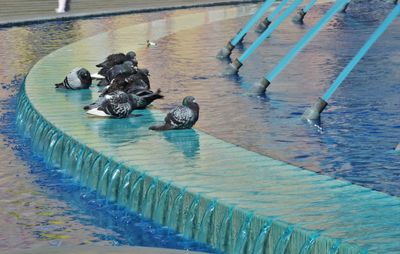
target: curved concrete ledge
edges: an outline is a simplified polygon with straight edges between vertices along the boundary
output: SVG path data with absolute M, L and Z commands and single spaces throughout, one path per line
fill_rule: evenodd
M 232 8 L 182 16 L 141 24 L 102 34 L 80 41 L 60 49 L 40 60 L 32 69 L 27 77 L 19 98 L 17 124 L 32 140 L 33 145 L 50 163 L 60 166 L 68 174 L 76 178 L 80 183 L 96 190 L 107 198 L 181 232 L 185 236 L 204 242 L 229 253 L 363 253 L 367 251 L 381 253 L 397 253 L 400 249 L 400 202 L 398 198 L 302 169 L 243 149 L 196 130 L 160 133 L 147 130 L 148 126 L 162 119 L 163 114 L 156 110 L 141 110 L 142 116 L 125 119 L 100 119 L 87 117 L 80 108 L 97 96 L 95 91 L 56 91 L 52 85 L 75 66 L 92 66 L 112 52 L 125 52 L 132 49 L 138 50 L 147 37 L 156 39 L 182 30 L 209 23 L 245 15 L 252 10 Z

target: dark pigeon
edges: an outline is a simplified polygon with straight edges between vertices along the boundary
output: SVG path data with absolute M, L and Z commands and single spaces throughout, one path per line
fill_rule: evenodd
M 70 73 L 69 72 L 62 83 L 55 84 L 55 88 L 60 88 L 76 90 L 81 89 L 88 89 L 92 83 L 92 79 L 90 73 L 87 69 L 79 67 L 75 67 Z
M 136 53 L 132 51 L 131 51 L 126 54 L 126 55 L 122 53 L 112 54 L 107 57 L 105 61 L 101 63 L 96 65 L 96 67 L 102 68 L 101 69 L 98 74 L 105 76 L 108 70 L 112 68 L 113 66 L 121 64 L 126 61 L 130 61 L 135 65 L 133 66 L 137 66 L 138 63 L 136 57 Z
M 178 106 L 171 110 L 166 116 L 162 125 L 152 126 L 148 128 L 151 130 L 160 131 L 178 129 L 190 129 L 197 121 L 199 117 L 199 106 L 196 102 L 194 97 L 188 96 L 183 99 L 182 106 Z
M 138 68 L 137 71 L 137 72 L 139 76 L 147 85 L 148 86 L 147 89 L 150 89 L 150 83 L 149 78 L 150 74 L 148 69 L 145 68 L 143 69 Z
M 101 91 L 101 96 L 111 93 L 115 91 L 123 91 L 127 93 L 132 93 L 136 94 L 136 91 L 147 90 L 149 90 L 150 87 L 141 79 L 141 75 L 137 73 L 133 73 L 135 74 L 120 74 L 112 80 L 108 86 Z
M 99 98 L 99 100 L 92 104 L 84 108 L 88 108 L 87 113 L 93 115 L 105 117 L 121 118 L 125 118 L 129 116 L 133 110 L 131 97 L 127 94 L 121 91 L 117 91 L 107 95 L 103 97 Z
M 165 98 L 163 97 L 165 96 L 161 95 L 161 91 L 159 88 L 156 92 L 152 92 L 150 91 L 147 93 L 143 93 L 142 91 L 141 95 L 131 94 L 127 94 L 129 97 L 129 101 L 132 108 L 132 110 L 139 109 L 144 109 L 155 100 Z M 99 99 L 95 102 L 91 104 L 84 107 L 83 109 L 86 110 L 92 110 L 101 107 L 102 104 L 112 96 L 120 92 L 125 93 L 121 91 L 115 91 L 115 92 L 99 97 Z
M 105 79 L 101 80 L 98 85 L 99 86 L 106 86 L 110 84 L 113 79 L 122 74 L 128 74 L 130 75 L 136 73 L 137 71 L 134 65 L 129 61 L 125 61 L 123 64 L 117 65 L 108 70 L 105 76 Z

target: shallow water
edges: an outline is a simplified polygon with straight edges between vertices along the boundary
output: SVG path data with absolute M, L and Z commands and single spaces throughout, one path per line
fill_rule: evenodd
M 55 50 L 70 43 L 101 32 L 112 30 L 125 26 L 149 21 L 165 17 L 199 11 L 195 9 L 190 11 L 186 10 L 126 16 L 67 22 L 52 22 L 36 25 L 6 29 L 0 29 L 0 80 L 1 86 L 0 97 L 0 166 L 0 251 L 50 246 L 93 245 L 135 245 L 215 252 L 210 247 L 185 239 L 176 233 L 117 206 L 106 201 L 89 190 L 78 186 L 73 179 L 64 176 L 59 169 L 46 166 L 42 158 L 33 153 L 29 144 L 16 130 L 15 121 L 16 94 L 26 74 L 36 61 Z
M 200 104 L 201 110 L 200 119 L 196 127 L 212 135 L 246 148 L 302 167 L 394 195 L 400 196 L 400 156 L 393 151 L 400 140 L 400 96 L 400 74 L 398 67 L 400 60 L 399 40 L 400 36 L 399 19 L 395 21 L 357 66 L 330 100 L 327 109 L 323 112 L 321 125 L 308 124 L 300 119 L 303 112 L 325 92 L 340 72 L 394 6 L 381 0 L 352 2 L 347 14 L 338 14 L 272 83 L 265 97 L 250 97 L 245 95 L 252 83 L 258 80 L 274 67 L 298 40 L 315 24 L 328 8 L 328 4 L 315 6 L 306 17 L 304 26 L 287 21 L 245 62 L 237 77 L 227 78 L 218 76 L 228 64 L 215 58 L 216 53 L 247 19 L 247 17 L 212 24 L 174 34 L 158 41 L 158 46 L 145 51 L 140 56 L 142 60 L 151 70 L 153 88 L 162 88 L 167 98 L 157 103 L 166 110 L 186 95 L 193 95 Z M 234 51 L 233 60 L 257 38 L 255 32 L 249 32 L 242 48 Z
M 300 116 L 309 105 L 326 90 L 346 64 L 389 11 L 392 5 L 375 0 L 354 2 L 346 15 L 338 15 L 328 25 L 273 83 L 264 98 L 245 96 L 248 86 L 270 70 L 290 48 L 323 14 L 329 5 L 318 6 L 311 10 L 302 26 L 296 25 L 288 21 L 274 33 L 246 63 L 237 78 L 223 78 L 218 75 L 228 64 L 215 59 L 216 53 L 247 19 L 247 17 L 217 23 L 181 32 L 161 39 L 156 47 L 137 52 L 140 65 L 150 69 L 153 88 L 161 88 L 166 96 L 163 101 L 158 101 L 156 106 L 165 110 L 176 104 L 187 94 L 195 95 L 201 106 L 201 115 L 196 127 L 228 142 L 316 171 L 399 196 L 400 192 L 399 183 L 400 166 L 399 155 L 391 152 L 400 140 L 399 101 L 399 73 L 396 67 L 400 63 L 398 19 L 390 28 L 351 74 L 342 86 L 332 98 L 322 117 L 322 126 L 315 127 L 301 121 Z M 22 142 L 10 123 L 15 117 L 13 110 L 15 90 L 18 86 L 11 82 L 16 74 L 25 75 L 31 66 L 42 57 L 58 48 L 88 36 L 126 26 L 174 15 L 203 10 L 197 9 L 153 14 L 122 16 L 91 20 L 64 22 L 55 22 L 25 27 L 0 30 L 0 79 L 5 86 L 0 92 L 2 121 L 0 145 L 2 149 L 0 172 L 1 179 L 0 186 L 0 250 L 50 245 L 61 245 L 94 244 L 105 245 L 146 244 L 154 239 L 151 235 L 142 239 L 132 237 L 126 220 L 133 220 L 135 216 L 126 218 L 126 212 L 97 198 L 94 194 L 75 185 L 70 179 L 62 177 L 57 170 L 46 168 L 39 158 L 33 158 L 28 146 Z M 167 236 L 162 245 L 210 251 L 206 247 L 182 240 L 165 229 L 154 229 L 154 225 L 146 221 L 136 222 L 138 232 L 158 231 Z M 246 38 L 244 48 L 257 37 L 252 31 Z M 233 57 L 244 50 L 238 49 Z

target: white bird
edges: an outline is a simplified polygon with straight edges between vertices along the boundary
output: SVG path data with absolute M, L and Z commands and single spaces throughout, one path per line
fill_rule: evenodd
M 147 40 L 146 43 L 147 43 L 147 47 L 154 46 L 158 45 L 156 43 L 149 40 Z

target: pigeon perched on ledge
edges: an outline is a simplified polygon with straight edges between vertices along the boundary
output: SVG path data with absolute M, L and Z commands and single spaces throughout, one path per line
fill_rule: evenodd
M 111 67 L 118 64 L 121 64 L 126 61 L 137 58 L 136 57 L 136 53 L 132 51 L 129 51 L 126 55 L 122 53 L 110 54 L 112 55 L 107 56 L 105 61 L 96 65 L 96 67 Z
M 125 118 L 129 116 L 133 110 L 131 99 L 129 95 L 121 91 L 117 91 L 115 92 L 99 98 L 99 100 L 92 104 L 83 108 L 88 109 L 87 113 L 92 115 L 104 117 Z
M 143 69 L 144 71 L 141 69 L 138 69 L 136 73 L 131 74 L 127 73 L 118 75 L 111 81 L 109 85 L 104 88 L 101 92 L 101 96 L 111 93 L 115 91 L 123 91 L 126 93 L 135 93 L 136 95 L 136 91 L 146 90 L 150 90 L 150 85 L 145 81 L 149 82 L 148 78 L 147 78 L 146 73 L 148 73 L 147 69 Z M 148 79 L 143 80 L 143 75 L 144 77 Z
M 113 79 L 122 74 L 133 74 L 137 72 L 136 68 L 133 64 L 133 63 L 129 61 L 126 61 L 122 64 L 116 65 L 109 69 L 105 75 L 105 79 L 101 80 L 102 81 L 98 83 L 98 86 L 106 86 L 110 84 Z
M 182 105 L 174 108 L 167 114 L 162 125 L 153 126 L 149 127 L 150 130 L 161 131 L 177 129 L 190 129 L 197 121 L 199 117 L 199 106 L 196 102 L 194 97 L 188 96 L 183 99 Z
M 96 65 L 96 67 L 102 68 L 99 72 L 100 75 L 105 76 L 108 70 L 112 68 L 113 66 L 121 64 L 125 62 L 126 61 L 131 61 L 135 67 L 138 63 L 136 57 L 136 53 L 132 51 L 129 51 L 126 55 L 122 53 L 112 54 L 107 57 L 105 61 Z
M 79 67 L 75 67 L 70 73 L 69 72 L 62 83 L 55 84 L 56 89 L 57 88 L 61 88 L 75 90 L 84 89 L 88 89 L 92 83 L 92 79 L 90 73 L 87 69 Z
M 129 99 L 129 103 L 132 109 L 132 110 L 139 109 L 144 109 L 155 100 L 164 98 L 164 95 L 161 94 L 161 90 L 159 89 L 155 92 L 147 90 L 140 91 L 140 95 L 132 94 L 128 94 L 122 91 L 115 91 L 109 94 L 104 95 L 99 97 L 95 102 L 82 108 L 89 111 L 95 109 L 100 110 L 105 105 L 105 101 L 110 100 L 114 100 L 118 96 L 122 98 L 126 95 L 127 95 Z M 95 113 L 99 116 L 105 116 L 101 113 L 99 113 L 95 110 L 91 113 Z M 120 102 L 124 100 L 119 100 L 118 103 L 122 103 Z M 87 113 L 91 114 L 90 112 Z

